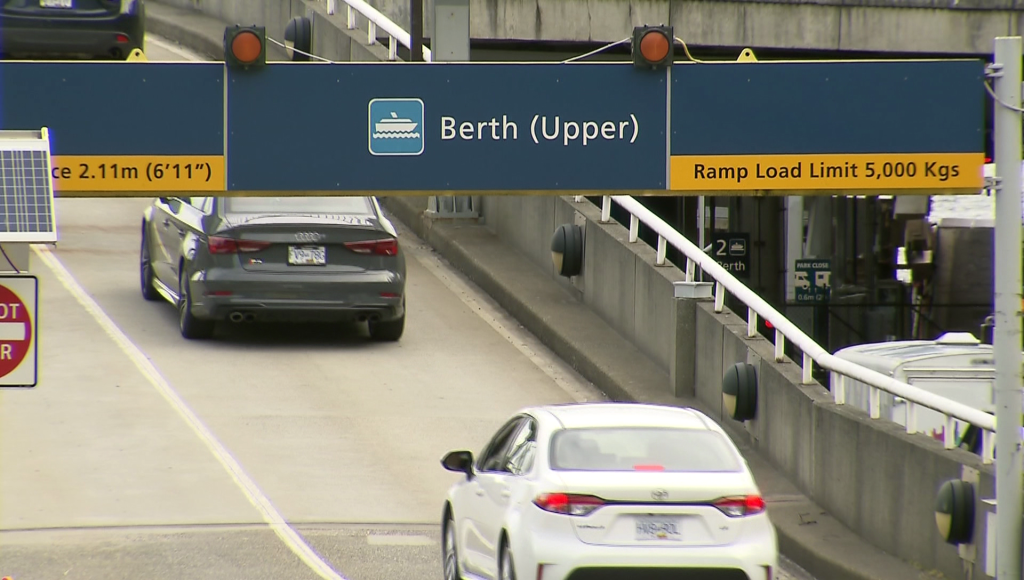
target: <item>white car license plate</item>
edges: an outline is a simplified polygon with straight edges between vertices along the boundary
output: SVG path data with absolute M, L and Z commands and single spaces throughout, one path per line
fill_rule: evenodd
M 682 541 L 682 536 L 678 521 L 676 519 L 668 517 L 652 517 L 638 516 L 636 519 L 636 539 L 639 541 Z
M 73 0 L 40 0 L 40 6 L 44 8 L 73 9 Z
M 326 249 L 322 246 L 290 246 L 289 251 L 288 260 L 290 265 L 315 266 L 321 266 L 326 264 Z

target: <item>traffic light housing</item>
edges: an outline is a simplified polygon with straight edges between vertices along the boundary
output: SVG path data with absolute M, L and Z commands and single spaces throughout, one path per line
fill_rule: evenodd
M 266 32 L 264 26 L 243 26 L 235 25 L 225 29 L 224 41 L 225 61 L 229 66 L 239 67 L 262 66 L 266 64 Z
M 634 28 L 631 46 L 633 63 L 636 67 L 655 70 L 671 66 L 674 59 L 674 34 L 672 26 L 658 25 L 660 26 L 639 26 Z

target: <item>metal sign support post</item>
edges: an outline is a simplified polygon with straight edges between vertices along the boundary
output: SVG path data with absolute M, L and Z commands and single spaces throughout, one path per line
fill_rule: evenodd
M 994 108 L 994 138 L 997 181 L 995 192 L 995 316 L 994 339 L 996 418 L 996 504 L 998 528 L 996 543 L 997 580 L 1020 580 L 1022 576 L 1022 554 L 1024 519 L 1021 514 L 1024 492 L 1024 464 L 1022 460 L 1022 413 L 1024 409 L 1024 390 L 1022 386 L 1022 234 L 1022 128 L 1021 123 L 1022 37 L 997 37 L 995 41 L 994 63 L 989 70 L 997 101 Z
M 423 25 L 424 21 L 423 8 L 424 0 L 410 0 L 410 62 L 423 62 Z
M 470 0 L 434 0 L 433 29 L 431 40 L 434 62 L 467 62 L 471 60 L 470 47 Z M 480 200 L 474 196 L 453 195 L 449 196 L 429 196 L 426 215 L 433 217 L 476 219 L 480 217 Z
M 698 247 L 705 251 L 707 240 L 706 231 L 705 231 L 707 220 L 706 211 L 706 200 L 704 195 L 698 196 Z M 704 281 L 704 271 L 698 267 L 698 281 Z M 712 211 L 712 224 L 714 224 L 715 215 Z M 714 226 L 711 230 L 714 231 Z M 715 250 L 712 247 L 712 252 Z

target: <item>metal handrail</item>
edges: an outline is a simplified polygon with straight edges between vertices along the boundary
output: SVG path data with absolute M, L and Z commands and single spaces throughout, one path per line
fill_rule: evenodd
M 836 404 L 845 404 L 845 378 L 855 379 L 869 387 L 869 415 L 876 419 L 880 417 L 879 392 L 885 392 L 907 400 L 907 433 L 919 432 L 916 426 L 916 407 L 921 406 L 943 414 L 946 426 L 943 437 L 945 449 L 951 449 L 956 446 L 953 433 L 954 419 L 969 423 L 981 429 L 983 434 L 983 459 L 986 464 L 994 461 L 994 446 L 995 418 L 989 414 L 969 406 L 913 386 L 868 368 L 832 355 L 798 327 L 720 265 L 709 255 L 638 201 L 629 196 L 602 196 L 601 221 L 605 223 L 611 222 L 611 203 L 617 203 L 630 214 L 629 241 L 636 244 L 641 221 L 658 235 L 656 264 L 665 264 L 666 245 L 670 244 L 686 256 L 686 280 L 691 283 L 694 278 L 694 266 L 698 266 L 715 281 L 714 300 L 716 313 L 723 310 L 726 290 L 748 307 L 747 324 L 747 336 L 751 338 L 758 335 L 757 320 L 758 315 L 774 326 L 775 361 L 785 361 L 784 346 L 787 339 L 802 351 L 802 384 L 812 384 L 812 361 L 837 375 L 832 391 Z
M 388 34 L 388 61 L 397 60 L 397 46 L 396 41 L 411 50 L 411 35 L 382 13 L 363 0 L 342 0 L 347 6 L 346 25 L 349 30 L 354 30 L 358 27 L 356 13 L 367 19 L 368 27 L 368 36 L 367 41 L 369 45 L 377 45 L 377 28 L 381 29 Z M 326 0 L 328 15 L 334 15 L 337 11 L 337 0 Z M 432 62 L 432 51 L 424 45 L 422 49 L 423 61 Z

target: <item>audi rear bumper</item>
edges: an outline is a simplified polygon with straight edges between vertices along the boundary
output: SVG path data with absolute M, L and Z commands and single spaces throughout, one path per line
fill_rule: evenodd
M 251 315 L 251 320 L 271 322 L 340 322 L 389 321 L 403 317 L 405 313 L 405 278 L 389 271 L 331 274 L 291 274 L 259 273 L 220 269 L 206 271 L 192 277 L 190 287 L 193 305 L 192 314 L 200 319 L 231 320 L 232 314 Z
M 143 15 L 136 14 L 126 14 L 105 18 L 81 18 L 71 17 L 49 18 L 11 15 L 0 13 L 0 52 L 18 58 L 75 58 L 124 60 L 135 48 L 144 49 L 145 24 Z

